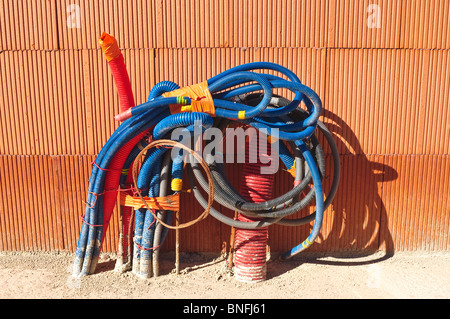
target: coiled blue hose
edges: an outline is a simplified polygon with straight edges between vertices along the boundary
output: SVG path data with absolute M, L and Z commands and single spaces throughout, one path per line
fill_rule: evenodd
M 152 213 L 148 210 L 146 210 L 143 228 L 143 232 L 141 246 L 142 247 L 140 257 L 140 270 L 139 275 L 144 278 L 148 278 L 151 274 L 152 268 L 151 259 L 152 261 L 152 256 L 153 238 L 156 225 L 155 224 L 155 219 Z M 160 179 L 161 161 L 159 160 L 154 163 L 148 193 L 148 197 L 154 197 L 159 196 L 159 187 Z
M 320 231 L 324 211 L 334 195 L 338 184 L 334 183 L 329 200 L 325 206 L 321 180 L 323 176 L 322 168 L 318 168 L 315 157 L 317 153 L 312 153 L 307 143 L 318 127 L 322 106 L 320 98 L 312 89 L 301 83 L 298 77 L 290 70 L 277 64 L 265 62 L 255 62 L 234 67 L 207 80 L 208 88 L 211 93 L 215 107 L 214 118 L 207 113 L 191 112 L 171 114 L 169 106 L 174 104 L 183 105 L 191 104 L 191 98 L 166 97 L 161 94 L 180 88 L 175 82 L 164 81 L 155 85 L 149 94 L 147 101 L 130 109 L 131 117 L 123 122 L 108 140 L 99 153 L 92 171 L 89 184 L 86 209 L 75 256 L 74 275 L 85 275 L 94 272 L 100 250 L 103 231 L 102 195 L 104 188 L 106 173 L 113 157 L 127 142 L 140 133 L 153 127 L 152 138 L 156 140 L 169 137 L 175 129 L 182 128 L 194 137 L 196 121 L 201 123 L 201 132 L 220 123 L 239 122 L 264 132 L 268 135 L 293 144 L 298 155 L 292 154 L 283 143 L 279 143 L 279 155 L 287 170 L 293 169 L 295 163 L 305 160 L 314 185 L 313 193 L 316 203 L 313 229 L 306 240 L 282 255 L 281 259 L 287 259 L 311 245 Z M 307 184 L 306 182 L 294 187 L 285 197 L 281 196 L 271 201 L 276 203 L 269 210 L 263 209 L 264 203 L 254 204 L 255 210 L 235 208 L 242 213 L 261 216 L 261 222 L 242 224 L 220 215 L 216 210 L 211 209 L 211 214 L 220 221 L 229 225 L 247 228 L 257 228 L 281 222 L 285 216 L 282 212 L 292 214 L 296 207 L 301 207 L 295 198 Z M 151 269 L 145 263 L 151 260 L 151 250 L 153 239 L 155 221 L 152 214 L 145 210 L 136 210 L 135 215 L 135 231 L 134 258 L 142 263 L 140 269 Z M 163 148 L 149 150 L 139 172 L 137 186 L 141 191 L 145 189 L 148 196 L 157 196 L 160 192 L 160 173 L 162 159 L 167 150 Z M 242 202 L 243 207 L 254 207 L 246 204 L 243 200 L 220 176 L 220 172 L 216 171 L 215 186 L 218 190 L 217 200 L 222 203 L 231 203 L 230 197 Z M 274 89 L 287 89 L 294 93 L 294 99 L 281 106 L 272 106 Z M 183 179 L 184 159 L 182 153 L 177 154 L 172 160 L 170 170 L 172 179 Z M 149 144 L 143 139 L 140 145 L 136 145 L 131 151 L 122 167 L 127 171 L 142 148 Z M 197 199 L 204 207 L 205 201 L 200 197 L 195 182 L 203 187 L 201 179 L 197 174 L 190 180 Z M 260 96 L 252 106 L 242 101 L 241 96 L 246 96 L 260 91 Z M 296 179 L 299 183 L 301 168 L 295 164 Z M 305 106 L 301 119 L 297 115 L 302 101 Z M 280 73 L 282 77 L 260 72 L 268 70 Z M 125 180 L 126 175 L 122 174 L 121 183 Z M 191 165 L 193 170 L 195 173 L 195 165 Z M 142 273 L 147 276 L 149 271 Z M 145 249 L 140 251 L 139 246 Z
M 166 111 L 162 108 L 159 112 L 155 112 L 155 117 L 150 117 L 145 112 L 136 118 L 132 118 L 122 123 L 107 142 L 99 153 L 96 159 L 91 173 L 88 192 L 86 209 L 77 247 L 75 254 L 74 270 L 74 275 L 85 275 L 93 272 L 96 265 L 96 260 L 99 256 L 103 231 L 103 222 L 102 199 L 104 188 L 104 183 L 107 169 L 111 160 L 121 147 L 128 141 L 166 116 Z M 139 125 L 134 124 L 139 121 Z
M 307 248 L 313 244 L 319 233 L 322 226 L 324 207 L 324 203 L 322 186 L 321 177 L 310 151 L 307 147 L 304 142 L 300 140 L 301 141 L 296 141 L 296 145 L 298 146 L 302 153 L 311 171 L 312 178 L 314 183 L 315 192 L 316 210 L 316 216 L 313 228 L 310 234 L 307 239 L 300 244 L 294 247 L 280 256 L 280 260 L 285 260 L 299 253 Z
M 161 166 L 161 159 L 168 150 L 164 148 L 155 148 L 150 150 L 143 163 L 137 181 L 137 187 L 141 190 L 144 196 L 155 197 L 159 195 L 160 174 Z M 192 131 L 195 123 L 201 123 L 201 129 L 203 130 L 212 126 L 213 122 L 211 116 L 203 113 L 182 113 L 169 116 L 158 123 L 153 130 L 153 139 L 161 139 L 169 132 L 178 127 L 190 127 Z M 139 271 L 134 271 L 144 278 L 148 278 L 151 274 L 152 263 L 151 265 L 152 255 L 153 239 L 156 226 L 156 222 L 152 213 L 147 210 L 145 215 L 142 233 L 142 240 L 135 248 L 141 251 L 135 256 L 139 261 Z M 183 174 L 183 160 L 182 156 L 178 156 L 173 160 L 172 169 L 172 179 L 182 180 Z M 168 220 L 170 221 L 172 214 L 168 214 Z M 163 240 L 167 231 L 166 230 L 162 235 Z M 180 191 L 180 189 L 172 189 L 176 191 Z

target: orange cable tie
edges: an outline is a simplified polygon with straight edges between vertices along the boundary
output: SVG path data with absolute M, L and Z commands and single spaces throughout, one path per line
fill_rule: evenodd
M 113 60 L 121 55 L 121 52 L 117 42 L 115 38 L 105 32 L 104 31 L 98 41 L 103 51 L 108 62 L 112 60 Z
M 163 97 L 176 97 L 180 96 L 189 97 L 191 100 L 191 105 L 184 106 L 177 104 L 170 105 L 170 110 L 172 114 L 189 111 L 192 112 L 201 112 L 209 114 L 213 116 L 215 115 L 215 108 L 212 96 L 209 90 L 207 81 L 203 81 L 203 82 L 189 86 L 184 87 L 177 89 L 173 91 L 163 93 Z
M 166 210 L 179 211 L 180 205 L 179 206 L 180 200 L 180 193 L 175 193 L 177 194 L 170 195 L 163 197 L 144 197 L 144 199 L 150 208 L 156 210 Z M 125 206 L 132 207 L 135 209 L 146 208 L 145 204 L 144 204 L 139 196 L 132 196 L 125 193 L 120 193 L 120 205 Z

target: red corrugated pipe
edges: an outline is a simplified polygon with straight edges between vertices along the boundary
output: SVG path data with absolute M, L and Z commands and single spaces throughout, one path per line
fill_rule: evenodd
M 104 32 L 99 39 L 99 43 L 104 53 L 113 76 L 120 103 L 121 112 L 126 111 L 135 106 L 135 101 L 124 59 L 117 42 L 115 38 Z M 110 167 L 117 167 L 117 171 L 108 172 L 105 182 L 105 189 L 113 189 L 117 188 L 120 180 L 120 170 L 133 146 L 145 135 L 140 135 L 134 139 L 129 141 L 115 157 Z M 132 207 L 121 206 L 122 218 L 122 252 L 123 260 L 128 260 L 128 250 L 129 240 L 127 236 L 129 232 L 129 222 L 132 211 Z M 105 194 L 104 203 L 105 214 L 104 219 L 105 230 L 103 233 L 103 238 L 106 233 L 106 228 L 109 222 L 109 218 L 117 200 L 117 192 L 111 192 L 111 194 Z M 129 174 L 127 182 L 131 182 L 131 174 Z
M 127 70 L 125 65 L 124 58 L 114 37 L 104 32 L 99 39 L 99 43 L 101 46 L 109 65 L 111 72 L 113 76 L 118 95 L 119 97 L 121 112 L 127 111 L 130 108 L 135 106 L 134 98 Z
M 257 282 L 265 280 L 266 276 L 267 243 L 268 237 L 268 227 L 252 230 L 240 229 L 236 229 L 235 237 L 234 258 L 234 273 L 238 281 L 251 282 Z M 252 202 L 264 202 L 272 198 L 272 189 L 274 174 L 261 174 L 261 168 L 267 165 L 261 162 L 260 156 L 268 155 L 258 153 L 258 138 L 255 137 L 246 143 L 245 154 L 245 162 L 243 165 L 240 192 L 245 199 Z M 239 221 L 250 222 L 258 221 L 254 218 L 250 218 L 239 213 L 237 217 Z M 266 150 L 270 150 L 270 144 L 266 142 L 267 144 Z M 250 163 L 251 158 L 253 162 L 256 158 L 256 163 Z

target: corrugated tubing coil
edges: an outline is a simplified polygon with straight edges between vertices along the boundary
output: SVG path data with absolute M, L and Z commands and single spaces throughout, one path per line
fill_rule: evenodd
M 126 105 L 115 119 L 123 121 L 101 149 L 92 167 L 83 222 L 78 241 L 73 268 L 73 276 L 89 275 L 95 271 L 104 237 L 117 197 L 117 192 L 132 180 L 135 188 L 141 196 L 162 197 L 172 195 L 188 188 L 208 214 L 239 231 L 265 230 L 271 225 L 297 226 L 315 222 L 310 235 L 301 243 L 281 255 L 280 259 L 285 260 L 309 247 L 316 239 L 321 229 L 324 212 L 330 204 L 337 190 L 340 171 L 337 150 L 331 134 L 319 119 L 322 108 L 321 100 L 313 90 L 301 83 L 297 76 L 287 68 L 274 63 L 254 62 L 231 68 L 205 81 L 202 86 L 187 90 L 170 81 L 163 81 L 153 87 L 146 102 L 135 106 L 129 95 L 131 90 L 126 83 L 118 86 L 129 97 L 120 99 Z M 201 191 L 211 191 L 209 182 L 204 176 L 199 162 L 192 159 L 192 154 L 178 147 L 149 147 L 152 141 L 170 140 L 176 130 L 180 130 L 189 142 L 191 151 L 195 149 L 194 145 L 206 130 L 216 127 L 222 131 L 231 126 L 238 126 L 255 129 L 269 140 L 268 149 L 273 149 L 276 141 L 279 148 L 279 158 L 287 171 L 293 175 L 295 180 L 291 189 L 281 196 L 271 198 L 273 180 L 271 176 L 258 175 L 256 169 L 262 166 L 248 165 L 243 174 L 251 177 L 238 192 L 225 175 L 225 163 L 218 160 L 221 154 L 203 154 L 213 182 L 214 201 L 238 213 L 240 218 L 228 217 L 212 207 Z M 134 229 L 129 258 L 133 271 L 146 279 L 159 270 L 154 268 L 157 249 L 162 245 L 171 226 L 173 212 L 145 207 L 132 211 L 134 218 L 129 218 L 129 233 Z M 333 181 L 329 193 L 325 195 L 321 184 L 325 173 L 324 153 L 316 135 L 315 131 L 321 131 L 333 154 Z M 287 218 L 303 209 L 315 199 L 315 212 L 300 218 Z M 272 90 L 280 88 L 292 91 L 295 97 L 291 100 L 274 94 Z M 140 165 L 134 181 L 130 176 L 132 169 Z M 261 193 L 256 195 L 251 183 L 256 183 Z M 259 154 L 260 150 L 251 150 L 251 142 L 248 149 Z M 207 86 L 208 94 L 202 94 Z M 236 254 L 237 260 L 243 256 Z

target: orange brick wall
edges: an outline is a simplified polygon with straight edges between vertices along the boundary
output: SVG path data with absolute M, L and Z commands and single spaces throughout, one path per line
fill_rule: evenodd
M 446 0 L 211 0 L 0 0 L 0 250 L 51 250 L 74 251 L 78 237 L 92 160 L 118 125 L 112 118 L 120 109 L 112 78 L 96 39 L 105 31 L 116 37 L 122 49 L 137 103 L 144 102 L 152 86 L 161 80 L 172 80 L 183 86 L 202 81 L 233 66 L 252 61 L 272 61 L 292 69 L 306 85 L 317 91 L 324 104 L 323 119 L 335 136 L 341 157 L 342 173 L 340 188 L 333 204 L 326 212 L 321 235 L 310 251 L 436 250 L 449 250 L 450 208 L 450 110 L 450 2 Z M 220 251 L 223 242 L 229 242 L 230 228 L 211 217 L 181 232 L 181 251 Z M 309 233 L 311 226 L 291 227 L 272 226 L 269 231 L 269 243 L 273 251 L 281 251 L 300 243 Z M 183 198 L 182 218 L 189 221 L 203 211 L 195 201 L 186 194 Z M 104 251 L 115 251 L 118 238 L 117 209 L 106 236 Z M 280 192 L 286 191 L 291 183 L 285 171 L 275 177 Z M 174 236 L 171 231 L 164 250 L 174 250 Z M 378 9 L 380 25 L 373 28 L 368 26 Z M 239 172 L 228 171 L 231 181 L 239 181 Z

